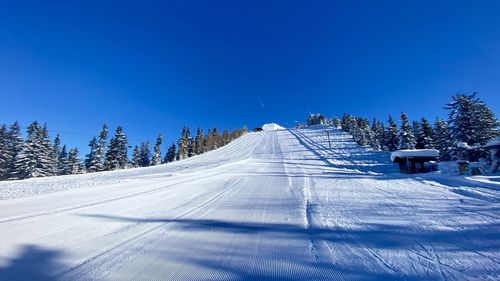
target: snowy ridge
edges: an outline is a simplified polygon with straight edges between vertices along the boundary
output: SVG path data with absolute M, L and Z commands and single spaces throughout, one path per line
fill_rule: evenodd
M 389 154 L 356 145 L 348 134 L 325 126 L 294 130 L 279 130 L 248 134 L 220 149 L 175 163 L 159 166 L 93 174 L 37 179 L 3 183 L 0 189 L 0 258 L 0 280 L 60 280 L 479 280 L 495 280 L 500 273 L 498 237 L 500 216 L 499 185 L 470 181 L 463 177 L 447 177 L 434 173 L 414 177 L 397 173 L 397 165 L 391 163 Z

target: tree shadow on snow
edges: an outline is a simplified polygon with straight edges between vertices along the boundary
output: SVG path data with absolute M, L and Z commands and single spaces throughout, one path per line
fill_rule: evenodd
M 441 252 L 482 252 L 497 253 L 500 249 L 500 243 L 498 236 L 500 224 L 464 225 L 454 230 L 441 229 L 430 231 L 405 225 L 377 224 L 367 224 L 361 229 L 344 228 L 340 227 L 328 228 L 281 223 L 253 223 L 234 221 L 206 219 L 139 218 L 102 215 L 83 215 L 88 217 L 116 221 L 165 224 L 186 232 L 233 234 L 245 241 L 249 236 L 257 236 L 266 246 L 257 251 L 247 249 L 246 245 L 241 245 L 231 252 L 223 255 L 230 255 L 232 260 L 239 260 L 245 264 L 254 261 L 256 257 L 261 262 L 259 270 L 232 264 L 220 263 L 212 258 L 220 256 L 220 250 L 228 246 L 225 241 L 207 240 L 205 244 L 211 244 L 201 249 L 197 248 L 190 250 L 184 247 L 176 252 L 175 247 L 164 250 L 163 258 L 204 267 L 208 270 L 228 273 L 233 276 L 232 280 L 332 280 L 333 275 L 342 276 L 347 279 L 368 280 L 418 280 L 423 277 L 389 272 L 365 265 L 364 257 L 357 257 L 361 260 L 353 260 L 346 264 L 337 264 L 329 259 L 319 258 L 315 261 L 305 254 L 298 245 L 306 245 L 302 242 L 311 241 L 312 245 L 321 245 L 326 241 L 334 248 L 363 249 L 405 251 L 417 251 L 430 248 L 437 253 Z M 294 268 L 296 275 L 282 268 L 287 266 Z M 283 245 L 289 245 L 283 257 Z M 274 271 L 266 272 L 272 266 Z M 191 256 L 190 252 L 198 254 Z M 426 276 L 432 279 L 438 277 Z
M 26 281 L 54 281 L 59 280 L 55 276 L 57 270 L 60 270 L 61 265 L 58 261 L 58 259 L 62 254 L 61 252 L 53 250 L 45 249 L 35 245 L 25 245 L 18 256 L 7 261 L 4 266 L 0 266 L 0 280 L 11 281 L 15 281 L 19 280 Z
M 497 236 L 500 231 L 500 223 L 470 226 L 458 231 L 454 230 L 441 230 L 425 231 L 400 225 L 380 224 L 366 224 L 364 229 L 348 229 L 339 227 L 333 228 L 312 227 L 306 228 L 302 225 L 277 223 L 251 223 L 231 221 L 204 219 L 180 219 L 158 218 L 139 218 L 88 214 L 82 216 L 137 223 L 172 223 L 186 231 L 216 231 L 230 233 L 257 234 L 262 233 L 272 233 L 277 239 L 281 236 L 293 239 L 301 239 L 308 237 L 314 240 L 321 240 L 333 242 L 351 243 L 365 247 L 384 248 L 403 248 L 416 245 L 415 239 L 422 243 L 430 242 L 453 248 L 457 240 L 470 239 L 482 242 L 482 246 L 476 245 L 475 250 L 500 250 L 500 241 Z
M 347 145 L 344 140 L 340 141 L 333 141 L 332 143 L 335 148 L 335 142 L 338 142 L 342 144 L 342 148 L 339 150 L 333 150 L 318 142 L 313 140 L 305 134 L 291 130 L 289 132 L 293 135 L 302 147 L 304 147 L 316 156 L 318 160 L 322 161 L 327 166 L 342 169 L 357 170 L 366 173 L 370 172 L 375 173 L 392 173 L 397 171 L 397 167 L 389 161 L 389 155 L 387 152 L 375 151 L 355 144 Z

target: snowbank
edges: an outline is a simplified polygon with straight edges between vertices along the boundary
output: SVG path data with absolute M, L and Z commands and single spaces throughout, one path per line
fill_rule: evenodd
M 448 175 L 457 175 L 459 174 L 458 167 L 458 163 L 457 165 L 456 161 L 440 161 L 438 164 L 438 170 L 439 170 L 441 174 Z
M 487 183 L 485 184 L 500 186 L 500 176 L 468 176 L 470 177 L 465 177 L 465 179 L 482 183 Z
M 263 130 L 265 131 L 269 131 L 284 130 L 285 128 L 275 123 L 267 123 L 269 124 L 264 124 L 262 127 Z
M 391 153 L 391 161 L 393 161 L 394 163 L 395 158 L 417 157 L 438 157 L 439 155 L 439 151 L 435 149 L 415 149 L 411 150 L 399 150 Z

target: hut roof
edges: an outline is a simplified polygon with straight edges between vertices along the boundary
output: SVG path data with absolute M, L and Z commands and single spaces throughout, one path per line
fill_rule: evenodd
M 391 153 L 391 161 L 394 162 L 396 158 L 405 158 L 409 157 L 414 158 L 434 158 L 439 156 L 439 151 L 435 149 L 414 149 L 410 150 L 409 149 L 405 150 L 401 150 L 395 151 Z

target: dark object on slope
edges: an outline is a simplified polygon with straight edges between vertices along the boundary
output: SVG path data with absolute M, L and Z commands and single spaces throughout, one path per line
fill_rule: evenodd
M 259 132 L 263 131 L 263 129 L 259 127 L 260 128 L 255 128 L 254 127 L 253 132 Z

